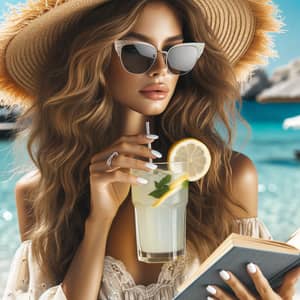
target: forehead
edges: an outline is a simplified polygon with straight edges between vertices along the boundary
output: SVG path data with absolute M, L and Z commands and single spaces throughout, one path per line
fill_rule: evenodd
M 154 1 L 156 2 L 151 2 L 146 5 L 141 12 L 136 23 L 131 30 L 132 31 L 140 33 L 147 36 L 155 41 L 165 41 L 168 37 L 182 34 L 182 25 L 180 19 L 173 8 L 161 1 Z

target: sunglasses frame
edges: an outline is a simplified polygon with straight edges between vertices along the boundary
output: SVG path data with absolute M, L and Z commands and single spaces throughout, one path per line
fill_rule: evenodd
M 203 52 L 205 47 L 205 43 L 201 42 L 195 42 L 183 43 L 177 44 L 173 46 L 166 51 L 162 50 L 158 50 L 153 44 L 141 41 L 127 40 L 115 40 L 114 43 L 114 47 L 116 52 L 119 57 L 122 66 L 128 73 L 138 75 L 147 73 L 153 66 L 157 60 L 158 54 L 159 53 L 161 53 L 165 58 L 165 63 L 168 68 L 168 71 L 173 74 L 178 75 L 184 75 L 190 72 L 192 69 L 184 73 L 176 74 L 178 73 L 173 73 L 170 69 L 168 65 L 168 55 L 171 50 L 177 47 L 186 46 L 192 46 L 196 48 L 197 50 L 197 58 L 196 62 L 199 59 Z M 131 72 L 124 66 L 121 55 L 122 53 L 122 48 L 127 45 L 131 45 L 129 44 L 142 44 L 153 47 L 156 51 L 156 56 L 153 62 L 149 68 L 146 71 L 142 73 L 135 73 Z

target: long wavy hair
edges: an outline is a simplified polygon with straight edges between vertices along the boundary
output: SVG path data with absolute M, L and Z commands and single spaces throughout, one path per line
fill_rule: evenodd
M 113 118 L 118 118 L 116 106 L 107 87 L 106 72 L 110 62 L 114 41 L 120 38 L 134 26 L 143 8 L 150 0 L 110 1 L 88 13 L 62 40 L 49 59 L 48 71 L 42 79 L 38 99 L 24 114 L 21 119 L 31 120 L 28 136 L 27 147 L 30 157 L 40 173 L 39 183 L 30 198 L 31 212 L 34 224 L 28 233 L 31 240 L 33 253 L 43 272 L 56 282 L 60 282 L 63 278 L 84 234 L 84 224 L 90 210 L 89 167 L 91 157 L 112 143 L 117 137 L 113 127 Z M 169 148 L 173 142 L 186 137 L 194 137 L 204 142 L 209 148 L 212 159 L 211 166 L 206 176 L 200 180 L 189 184 L 189 200 L 187 208 L 187 239 L 193 243 L 201 260 L 205 259 L 233 229 L 234 216 L 230 209 L 234 203 L 232 195 L 232 172 L 230 163 L 232 155 L 232 144 L 237 113 L 235 108 L 236 100 L 240 99 L 239 86 L 230 63 L 221 50 L 212 32 L 193 0 L 172 0 L 164 1 L 173 8 L 181 19 L 185 41 L 204 41 L 206 45 L 204 53 L 192 71 L 187 75 L 180 77 L 174 94 L 166 110 L 160 115 L 155 117 L 155 126 L 161 139 L 155 142 L 165 157 Z

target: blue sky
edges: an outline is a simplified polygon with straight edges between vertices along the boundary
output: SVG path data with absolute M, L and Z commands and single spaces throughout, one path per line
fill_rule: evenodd
M 283 18 L 286 25 L 284 28 L 287 32 L 277 35 L 279 34 L 274 35 L 274 41 L 280 58 L 271 59 L 267 67 L 267 71 L 270 73 L 278 66 L 286 64 L 292 60 L 296 58 L 300 58 L 300 0 L 273 0 L 278 6 L 281 12 Z
M 281 14 L 283 17 L 286 24 L 285 29 L 287 32 L 283 34 L 277 35 L 274 36 L 274 41 L 279 54 L 279 58 L 270 59 L 269 64 L 266 68 L 269 74 L 277 67 L 286 64 L 292 60 L 296 58 L 300 58 L 300 0 L 274 0 L 273 2 L 277 4 L 282 12 Z M 0 0 L 0 11 L 2 12 L 6 7 L 5 3 L 10 2 L 8 3 L 26 2 L 14 0 L 6 1 Z

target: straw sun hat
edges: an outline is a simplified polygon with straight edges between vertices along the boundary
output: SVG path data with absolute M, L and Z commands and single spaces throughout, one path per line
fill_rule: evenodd
M 63 34 L 90 10 L 108 1 L 109 0 L 28 0 L 28 2 L 11 8 L 0 25 L 0 90 L 7 95 L 5 103 L 16 103 L 29 104 L 34 101 L 40 77 L 47 71 L 47 60 L 59 37 Z M 276 56 L 272 39 L 267 33 L 272 32 L 280 32 L 283 23 L 278 16 L 278 9 L 270 0 L 194 0 L 212 28 L 221 48 L 233 66 L 238 79 L 244 81 L 256 65 L 267 63 L 267 58 Z

